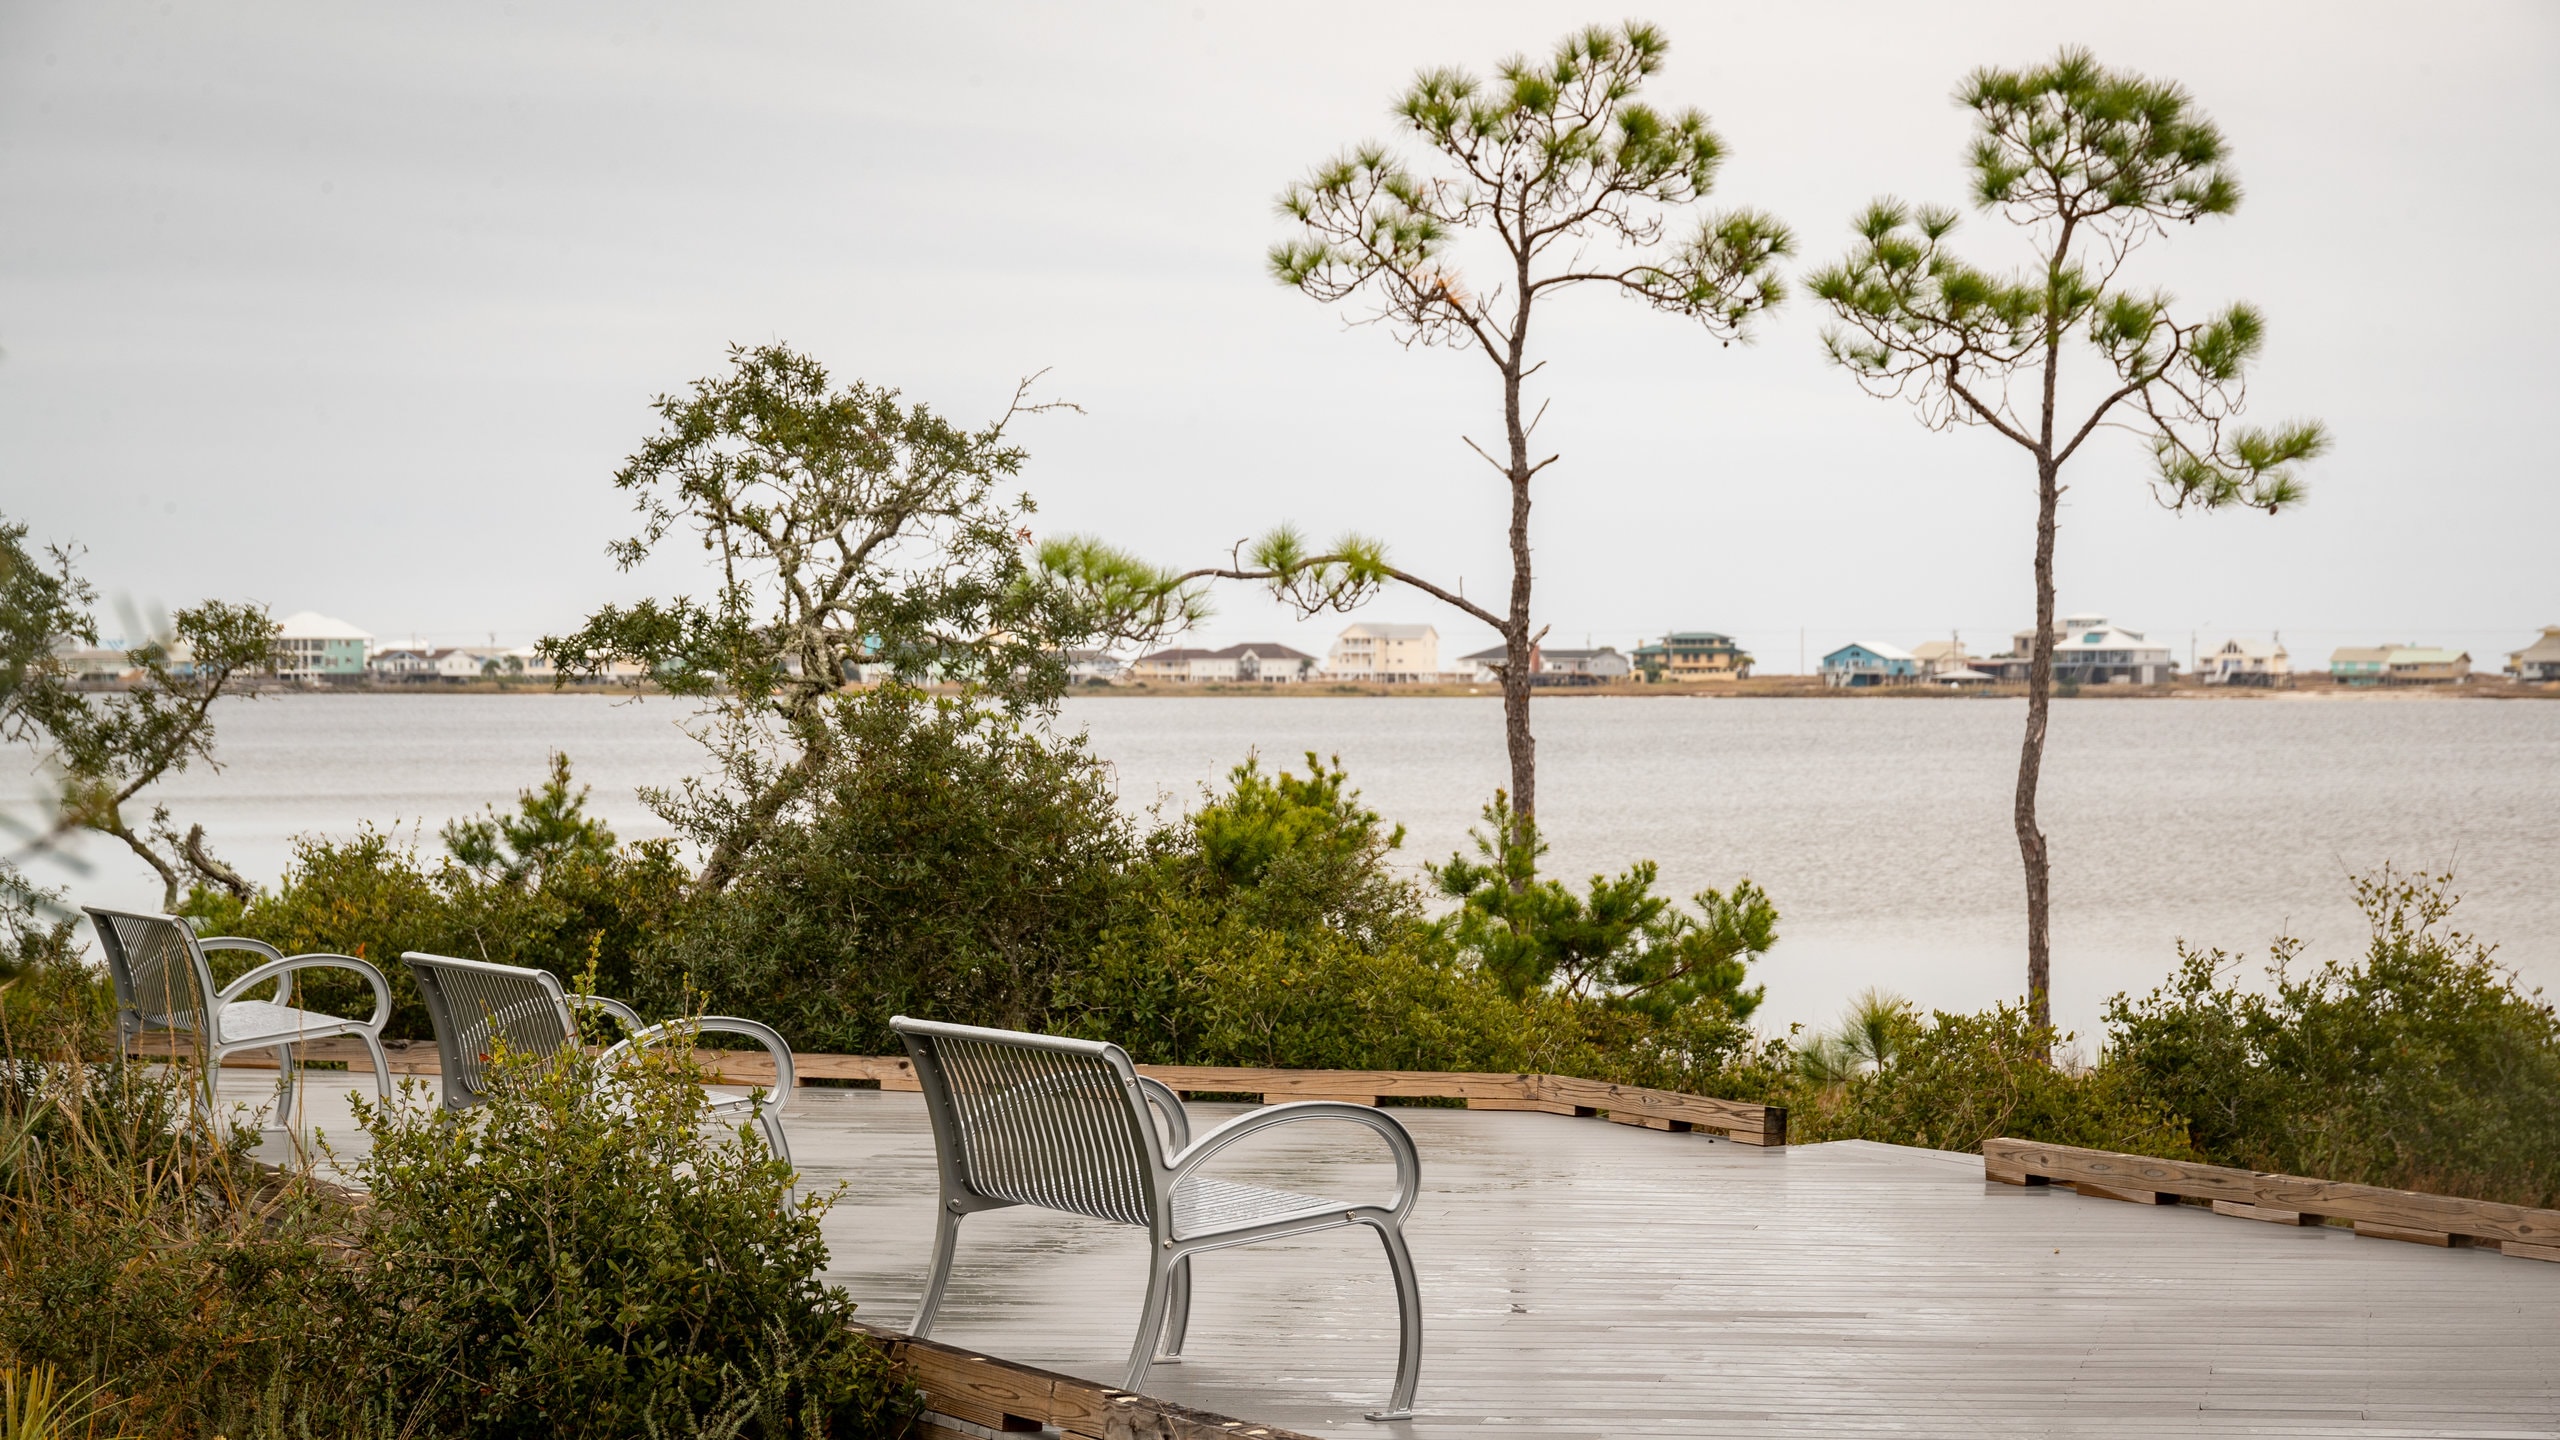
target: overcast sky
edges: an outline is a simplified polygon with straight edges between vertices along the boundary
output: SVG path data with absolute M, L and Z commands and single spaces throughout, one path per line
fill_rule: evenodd
M 605 599 L 686 587 L 685 574 L 618 575 L 602 551 L 627 522 L 608 475 L 650 429 L 649 397 L 717 369 L 730 342 L 782 341 L 965 420 L 991 417 L 1024 374 L 1086 409 L 1022 423 L 1042 528 L 1098 531 L 1166 562 L 1199 563 L 1276 520 L 1383 535 L 1404 565 L 1495 595 L 1504 576 L 1500 484 L 1460 442 L 1498 435 L 1498 389 L 1481 358 L 1406 350 L 1266 277 L 1275 192 L 1346 142 L 1394 135 L 1385 107 L 1417 66 L 1492 63 L 1619 12 L 1564 5 L 288 5 L 5 1 L 0 17 L 0 507 L 44 537 L 78 539 L 104 592 L 173 606 L 218 593 L 337 615 L 388 639 L 530 641 Z M 1649 5 L 1674 47 L 1650 98 L 1706 109 L 1731 148 L 1715 201 L 1770 210 L 1797 228 L 1806 268 L 1842 251 L 1851 214 L 1877 193 L 1959 202 L 1966 118 L 1947 97 L 1970 66 L 2037 62 L 2065 42 L 2189 87 L 2230 138 L 2247 203 L 2140 255 L 2134 275 L 2202 306 L 2252 299 L 2272 324 L 2251 415 L 2326 419 L 2337 440 L 2298 512 L 2176 518 L 2152 504 L 2135 440 L 2098 442 L 2072 472 L 2060 553 L 2061 604 L 2171 637 L 2281 631 L 2298 654 L 2403 637 L 2502 653 L 2560 615 L 2560 516 L 2549 437 L 2560 328 L 2560 8 L 2544 4 Z M 2029 616 L 2032 469 L 1995 435 L 1932 433 L 1822 361 L 1817 312 L 1798 297 L 1748 347 L 1594 292 L 1551 306 L 1543 328 L 1545 440 L 1564 457 L 1539 483 L 1539 613 L 1561 643 L 1629 643 L 1672 627 L 1737 631 L 1774 671 L 1847 638 L 1996 640 Z M 1230 592 L 1205 639 L 1281 638 L 1320 652 L 1329 633 Z M 1369 618 L 1438 623 L 1453 652 L 1492 640 L 1419 595 L 1389 593 Z M 1965 244 L 1988 262 L 2018 255 L 1995 221 L 1968 220 Z

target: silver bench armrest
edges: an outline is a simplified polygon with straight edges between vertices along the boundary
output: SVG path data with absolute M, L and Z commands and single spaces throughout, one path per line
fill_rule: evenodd
M 1374 1107 L 1338 1101 L 1302 1101 L 1269 1106 L 1241 1115 L 1212 1131 L 1169 1159 L 1169 1187 L 1176 1188 L 1216 1155 L 1253 1136 L 1278 1127 L 1300 1122 L 1329 1120 L 1360 1125 L 1383 1136 L 1396 1166 L 1397 1186 L 1395 1198 L 1382 1208 L 1401 1221 L 1419 1197 L 1419 1157 L 1409 1133 L 1391 1116 Z
M 603 1053 L 606 1061 L 616 1061 L 675 1037 L 717 1033 L 737 1035 L 756 1040 L 772 1057 L 777 1075 L 768 1112 L 778 1114 L 787 1106 L 797 1079 L 791 1050 L 778 1032 L 761 1023 L 736 1017 L 704 1016 L 697 1019 L 674 1021 L 640 1030 L 629 1038 Z
M 313 969 L 338 969 L 352 972 L 364 978 L 373 990 L 377 1006 L 367 1024 L 378 1030 L 389 1017 L 391 1002 L 387 980 L 376 967 L 356 957 L 322 952 L 282 958 L 273 947 L 251 939 L 225 943 L 228 937 L 202 942 L 205 948 L 250 949 L 278 956 L 244 974 L 217 993 L 218 1002 L 235 1003 L 253 986 L 272 980 L 276 986 L 274 1003 L 283 1004 L 289 998 L 292 973 Z

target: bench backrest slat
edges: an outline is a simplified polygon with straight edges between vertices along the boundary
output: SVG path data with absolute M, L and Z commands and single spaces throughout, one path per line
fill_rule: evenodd
M 467 1108 L 485 1097 L 485 1069 L 500 1044 L 513 1052 L 548 1056 L 572 1043 L 575 1029 L 565 992 L 548 972 L 456 958 L 411 953 L 403 956 L 417 980 L 437 1038 L 444 1101 L 451 1108 Z
M 194 1032 L 200 1043 L 210 1038 L 208 1015 L 215 993 L 209 965 L 186 922 L 174 917 L 85 907 L 105 952 L 121 1018 L 132 1030 L 165 1029 Z
M 976 1195 L 1140 1226 L 1150 1225 L 1158 1203 L 1152 1177 L 1161 1167 L 1156 1135 L 1128 1059 L 1116 1046 L 906 1020 L 893 1020 L 915 1060 L 943 1152 L 957 1159 L 958 1177 Z

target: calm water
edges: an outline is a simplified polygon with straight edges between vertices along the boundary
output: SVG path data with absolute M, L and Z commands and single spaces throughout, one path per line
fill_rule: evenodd
M 2488 936 L 2531 982 L 2560 989 L 2560 704 L 2291 699 L 2256 702 L 2060 701 L 2042 805 L 2055 856 L 2057 1014 L 2086 1029 L 2112 992 L 2152 985 L 2171 965 L 2175 940 L 2253 951 L 2288 930 L 2328 956 L 2361 936 L 2344 877 L 2385 861 L 2457 871 L 2465 926 Z M 1765 968 L 1772 1021 L 1828 1021 L 1861 986 L 1883 984 L 1930 1005 L 1971 1008 L 2022 988 L 2023 902 L 2008 814 L 2022 701 L 1898 702 L 1573 698 L 1540 705 L 1542 813 L 1558 871 L 1577 876 L 1651 857 L 1679 892 L 1750 876 L 1772 892 L 1784 917 L 1782 943 Z M 634 791 L 678 778 L 698 762 L 679 703 L 570 696 L 300 696 L 224 704 L 220 773 L 191 772 L 162 797 L 247 873 L 272 882 L 298 833 L 348 833 L 361 821 L 417 825 L 430 847 L 437 825 L 537 782 L 548 750 L 568 750 L 598 809 L 628 838 L 664 833 Z M 1495 699 L 1333 699 L 1076 699 L 1063 714 L 1114 767 L 1126 805 L 1185 804 L 1249 752 L 1295 767 L 1307 749 L 1339 755 L 1375 807 L 1408 827 L 1408 861 L 1448 855 L 1505 773 Z M 132 858 L 92 844 L 76 894 L 147 903 L 157 888 Z

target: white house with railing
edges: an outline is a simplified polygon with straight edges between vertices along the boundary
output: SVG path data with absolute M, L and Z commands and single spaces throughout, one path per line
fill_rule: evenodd
M 1347 627 L 1334 642 L 1324 666 L 1328 678 L 1379 683 L 1430 683 L 1440 678 L 1437 630 L 1433 625 L 1362 622 Z

